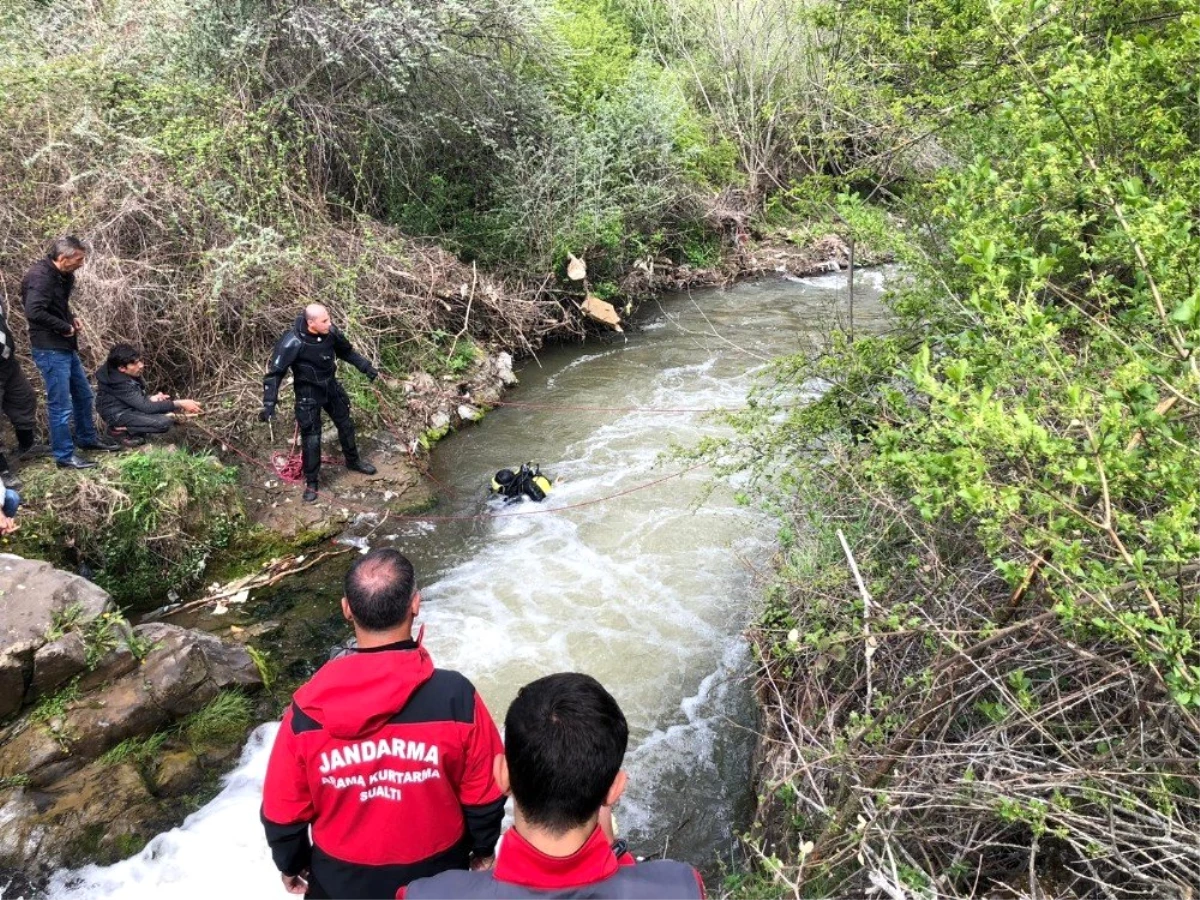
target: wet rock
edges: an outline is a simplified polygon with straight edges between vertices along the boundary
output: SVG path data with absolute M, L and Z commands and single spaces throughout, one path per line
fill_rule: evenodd
M 29 875 L 40 875 L 64 865 L 73 865 L 92 860 L 110 862 L 125 856 L 142 844 L 148 835 L 139 834 L 140 823 L 150 821 L 161 814 L 140 773 L 129 763 L 114 765 L 96 763 L 61 780 L 50 792 L 29 787 L 13 790 L 7 798 L 0 796 L 0 820 L 7 824 L 0 832 L 0 864 L 20 869 Z
M 106 653 L 97 661 L 92 670 L 82 677 L 78 686 L 79 691 L 84 692 L 94 690 L 119 678 L 134 670 L 138 664 L 138 660 L 129 647 L 127 643 L 123 643 Z
M 29 560 L 10 554 L 0 554 L 0 654 L 9 653 L 15 655 L 34 652 L 48 641 L 48 635 L 55 624 L 69 618 L 80 624 L 90 621 L 111 607 L 111 598 L 100 588 L 79 576 L 64 572 L 43 561 Z
M 512 385 L 517 383 L 518 379 L 513 370 L 513 359 L 510 353 L 505 352 L 501 352 L 492 358 L 492 366 L 497 378 L 505 385 Z
M 6 717 L 20 709 L 25 692 L 25 684 L 24 667 L 21 660 L 15 656 L 8 654 L 0 655 L 0 718 Z
M 191 790 L 203 777 L 203 772 L 199 769 L 196 754 L 186 750 L 166 753 L 158 761 L 154 776 L 155 791 L 160 796 L 180 796 Z
M 87 669 L 87 648 L 82 635 L 77 632 L 70 632 L 62 637 L 44 645 L 35 652 L 33 663 L 33 676 L 29 691 L 30 699 L 36 699 L 49 693 L 60 685 Z M 4 691 L 0 688 L 0 698 Z

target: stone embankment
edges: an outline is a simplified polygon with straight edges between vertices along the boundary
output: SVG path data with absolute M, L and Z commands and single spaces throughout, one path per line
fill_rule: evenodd
M 228 645 L 208 634 L 158 622 L 133 627 L 116 612 L 108 595 L 89 581 L 40 562 L 0 553 L 0 882 L 19 874 L 34 881 L 58 866 L 126 857 L 157 832 L 164 822 L 177 821 L 180 804 L 190 797 L 197 804 L 243 743 L 251 723 L 246 694 L 263 686 L 259 669 L 246 647 Z

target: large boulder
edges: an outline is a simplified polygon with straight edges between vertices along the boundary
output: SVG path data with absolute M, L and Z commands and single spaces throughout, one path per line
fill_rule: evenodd
M 113 606 L 111 599 L 105 591 L 82 577 L 56 569 L 47 562 L 27 559 L 11 554 L 0 554 L 0 654 L 30 655 L 47 642 L 47 636 L 56 623 L 70 619 L 81 624 L 94 619 Z
M 12 715 L 37 696 L 36 682 L 44 690 L 48 682 L 60 683 L 82 670 L 70 661 L 73 644 L 59 647 L 43 660 L 43 668 L 48 670 L 39 682 L 36 672 L 36 657 L 43 647 L 69 627 L 82 628 L 113 606 L 107 593 L 86 579 L 56 569 L 47 562 L 27 559 L 11 554 L 0 554 L 0 720 Z
M 119 676 L 106 678 L 102 666 L 90 673 L 102 687 L 79 694 L 51 714 L 32 717 L 0 739 L 0 779 L 18 780 L 42 789 L 80 768 L 128 738 L 148 735 L 202 708 L 222 690 L 232 688 L 252 690 L 262 686 L 259 670 L 244 645 L 227 645 L 212 635 L 162 623 L 152 623 L 133 628 L 133 643 L 145 655 L 139 664 L 131 648 L 127 653 L 135 659 L 131 670 L 126 656 L 110 654 Z
M 192 747 L 182 721 L 226 690 L 255 690 L 263 683 L 258 669 L 245 645 L 228 645 L 210 634 L 161 623 L 132 627 L 112 611 L 109 596 L 90 582 L 42 563 L 0 554 L 0 719 L 11 719 L 0 732 L 0 871 L 17 871 L 36 878 L 57 866 L 126 856 L 157 831 L 177 823 L 180 807 L 170 799 L 213 779 L 238 750 L 239 734 L 224 735 L 221 746 Z M 116 754 L 108 751 L 129 740 Z

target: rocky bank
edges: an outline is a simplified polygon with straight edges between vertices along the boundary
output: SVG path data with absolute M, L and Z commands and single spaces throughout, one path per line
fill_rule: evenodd
M 198 805 L 241 746 L 252 722 L 247 695 L 263 686 L 259 669 L 246 647 L 229 645 L 208 634 L 158 622 L 131 627 L 116 611 L 108 594 L 90 582 L 41 562 L 0 553 L 0 880 L 35 881 L 56 867 L 94 860 L 112 860 L 129 855 L 165 826 L 178 820 L 181 806 Z

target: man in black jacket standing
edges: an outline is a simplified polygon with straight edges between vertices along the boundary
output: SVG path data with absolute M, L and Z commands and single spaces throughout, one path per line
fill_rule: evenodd
M 93 416 L 93 393 L 78 353 L 78 333 L 83 324 L 71 313 L 69 301 L 75 280 L 75 273 L 86 261 L 86 248 L 75 236 L 64 236 L 53 241 L 46 256 L 32 266 L 21 283 L 21 294 L 28 326 L 33 358 L 45 382 L 52 452 L 60 468 L 83 469 L 93 467 L 95 463 L 77 455 L 75 449 L 118 450 L 120 446 L 104 439 L 96 431 Z M 70 427 L 74 417 L 74 438 Z
M 374 381 L 380 374 L 367 359 L 353 349 L 349 341 L 331 322 L 327 308 L 320 304 L 309 304 L 278 342 L 272 354 L 264 381 L 263 407 L 258 417 L 265 422 L 274 417 L 280 383 L 290 368 L 294 375 L 295 413 L 301 435 L 303 472 L 306 485 L 303 498 L 306 503 L 317 500 L 321 459 L 321 410 L 325 409 L 336 426 L 347 469 L 371 475 L 377 471 L 373 465 L 362 459 L 357 448 L 348 395 L 336 378 L 336 359 L 343 359 Z

